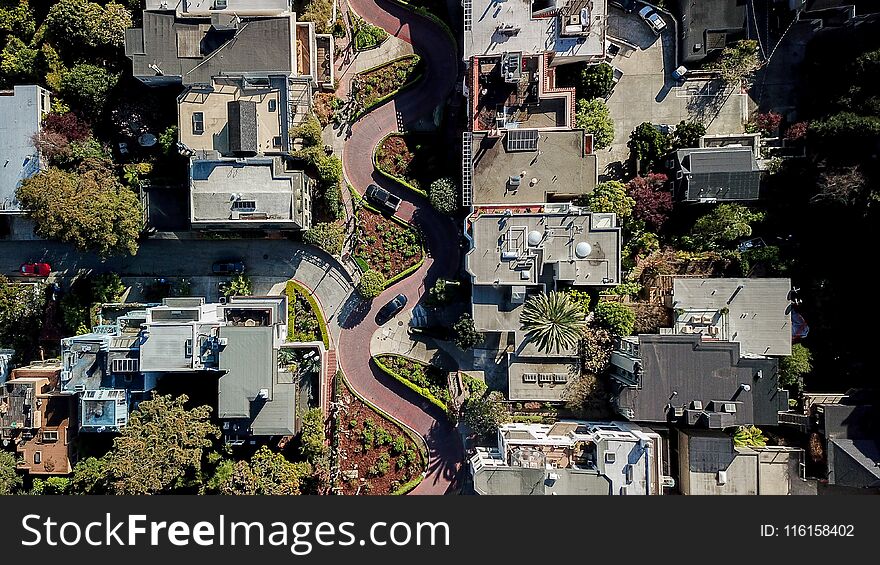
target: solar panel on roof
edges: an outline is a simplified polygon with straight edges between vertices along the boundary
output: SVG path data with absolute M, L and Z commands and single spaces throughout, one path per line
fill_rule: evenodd
M 532 129 L 513 129 L 507 131 L 507 151 L 536 151 L 538 148 L 539 131 Z

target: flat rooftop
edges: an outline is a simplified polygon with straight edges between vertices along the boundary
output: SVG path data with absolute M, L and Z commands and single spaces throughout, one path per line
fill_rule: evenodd
M 464 55 L 467 59 L 474 56 L 497 54 L 512 51 L 534 54 L 552 51 L 558 56 L 569 58 L 574 61 L 603 58 L 605 53 L 605 32 L 608 0 L 561 0 L 557 3 L 544 0 L 473 0 L 470 15 L 465 14 Z M 548 14 L 559 6 L 560 15 L 554 16 Z
M 191 163 L 191 221 L 195 224 L 242 224 L 258 222 L 266 222 L 274 224 L 293 224 L 300 227 L 307 225 L 307 218 L 310 218 L 307 178 L 301 170 L 286 171 L 280 158 L 257 158 L 240 161 L 230 161 L 196 160 Z
M 580 208 L 567 207 L 566 211 L 558 212 L 505 214 L 492 212 L 480 213 L 471 221 L 471 232 L 474 242 L 473 249 L 466 256 L 466 268 L 474 276 L 473 285 L 550 286 L 559 281 L 575 285 L 611 285 L 620 282 L 620 261 L 622 237 L 613 214 L 592 214 Z
M 791 303 L 789 297 L 791 289 L 791 280 L 786 278 L 706 278 L 678 277 L 673 280 L 672 307 L 682 313 L 676 315 L 674 328 L 675 333 L 697 333 L 706 338 L 733 341 L 739 343 L 743 355 L 787 356 L 791 354 L 792 338 Z
M 19 204 L 16 198 L 16 191 L 22 180 L 29 178 L 40 170 L 39 156 L 32 142 L 32 136 L 40 131 L 42 116 L 50 111 L 50 97 L 48 91 L 33 85 L 17 85 L 10 91 L 0 91 L 0 166 L 0 213 L 19 212 Z
M 172 10 L 181 15 L 205 15 L 213 13 L 232 13 L 254 15 L 262 14 L 267 15 L 276 15 L 291 10 L 291 0 L 226 0 L 226 7 L 222 9 L 216 9 L 216 0 L 145 0 L 145 9 L 152 11 L 167 11 Z
M 508 361 L 508 398 L 512 401 L 527 401 L 558 402 L 563 400 L 563 393 L 569 379 L 573 378 L 570 374 L 573 361 L 549 357 L 519 357 L 515 355 L 510 355 Z
M 237 122 L 240 126 L 252 129 L 253 147 L 258 154 L 286 151 L 289 142 L 286 114 L 286 79 L 279 77 L 263 87 L 248 86 L 239 80 L 221 77 L 214 79 L 210 89 L 191 88 L 178 98 L 178 123 L 180 141 L 194 151 L 215 151 L 223 156 L 241 150 L 241 135 L 233 136 L 230 130 L 236 122 L 232 119 L 230 103 L 252 103 L 255 107 L 255 119 L 252 124 Z M 236 143 L 230 145 L 230 136 Z
M 517 132 L 522 130 L 510 130 L 499 138 L 494 138 L 485 133 L 474 133 L 472 142 L 473 164 L 472 184 L 474 204 L 527 204 L 548 202 L 571 201 L 578 196 L 592 192 L 598 181 L 597 156 L 587 151 L 583 129 L 561 131 L 540 131 L 532 140 L 532 150 L 511 150 L 517 143 L 516 138 L 530 135 Z

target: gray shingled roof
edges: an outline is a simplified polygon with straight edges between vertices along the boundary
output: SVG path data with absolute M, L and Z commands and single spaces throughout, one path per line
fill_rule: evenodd
M 681 149 L 677 153 L 677 158 L 686 176 L 683 182 L 686 187 L 686 191 L 683 196 L 684 200 L 695 201 L 704 198 L 714 198 L 720 200 L 753 200 L 759 197 L 761 174 L 751 148 L 745 147 L 729 147 L 718 147 Z
M 608 478 L 593 470 L 555 469 L 553 471 L 559 478 L 549 481 L 547 472 L 543 469 L 535 469 L 519 467 L 486 467 L 476 472 L 474 479 L 474 489 L 478 494 L 495 495 L 611 495 L 611 484 Z
M 250 153 L 254 154 L 258 152 L 257 119 L 257 113 L 256 102 L 251 100 L 236 100 L 227 102 L 228 124 L 228 138 L 229 150 L 234 153 Z
M 244 418 L 252 419 L 264 404 L 271 404 L 275 399 L 273 395 L 273 384 L 277 370 L 276 354 L 273 348 L 273 327 L 245 327 L 223 326 L 219 330 L 219 337 L 228 339 L 227 344 L 221 348 L 219 355 L 219 368 L 226 373 L 218 381 L 218 417 L 222 419 Z M 269 391 L 269 399 L 263 401 L 255 399 L 263 388 Z
M 235 31 L 213 29 L 207 19 L 176 19 L 174 13 L 161 13 L 145 11 L 143 15 L 143 28 L 126 30 L 125 44 L 126 55 L 132 60 L 133 76 L 153 77 L 158 75 L 153 66 L 158 67 L 164 76 L 181 77 L 184 85 L 210 82 L 211 77 L 223 74 L 247 73 L 252 74 L 269 73 L 290 74 L 296 71 L 293 55 L 293 18 L 285 16 L 256 19 L 243 18 L 241 27 Z

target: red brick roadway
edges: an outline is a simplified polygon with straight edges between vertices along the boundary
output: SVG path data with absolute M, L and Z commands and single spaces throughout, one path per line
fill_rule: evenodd
M 458 434 L 441 411 L 379 370 L 370 360 L 370 339 L 378 327 L 374 319 L 380 307 L 400 292 L 408 296 L 408 308 L 413 308 L 438 277 L 455 274 L 459 264 L 458 230 L 450 219 L 436 213 L 427 201 L 375 173 L 372 161 L 374 149 L 383 136 L 419 119 L 430 119 L 435 108 L 445 103 L 458 75 L 457 52 L 446 32 L 431 21 L 387 0 L 348 0 L 355 11 L 367 21 L 410 43 L 427 64 L 427 72 L 419 83 L 370 113 L 354 124 L 344 150 L 343 162 L 347 177 L 355 189 L 362 194 L 369 183 L 379 184 L 403 199 L 398 216 L 418 226 L 427 240 L 428 256 L 420 269 L 363 307 L 370 311 L 358 315 L 359 323 L 343 324 L 338 350 L 341 367 L 352 386 L 369 400 L 425 437 L 429 448 L 428 474 L 412 494 L 443 494 L 455 488 L 461 467 L 462 451 Z

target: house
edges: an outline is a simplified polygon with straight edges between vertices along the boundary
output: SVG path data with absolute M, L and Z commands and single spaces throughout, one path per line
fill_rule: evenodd
M 831 402 L 821 402 L 812 405 L 812 412 L 816 427 L 824 443 L 827 472 L 827 484 L 836 487 L 880 492 L 880 415 L 876 407 L 876 397 L 859 398 L 856 390 Z
M 12 90 L 0 90 L 0 165 L 0 214 L 19 214 L 23 212 L 20 208 L 16 196 L 16 191 L 22 181 L 36 174 L 42 167 L 39 153 L 35 147 L 32 138 L 41 131 L 43 117 L 51 111 L 51 97 L 49 91 L 37 85 L 15 85 Z
M 492 337 L 506 357 L 510 400 L 560 401 L 570 369 L 577 356 L 576 350 L 552 352 L 541 351 L 528 339 L 520 328 L 519 318 L 525 301 L 532 295 L 566 288 L 611 286 L 620 282 L 622 236 L 614 215 L 593 213 L 569 204 L 536 204 L 514 210 L 501 207 L 479 207 L 468 221 L 466 235 L 473 244 L 464 261 L 473 285 L 471 311 L 476 330 Z
M 71 473 L 76 460 L 75 440 L 77 432 L 76 400 L 74 396 L 60 392 L 58 388 L 62 365 L 58 361 L 37 362 L 12 370 L 12 378 L 0 386 L 0 436 L 5 444 L 12 441 L 20 458 L 17 468 L 33 475 L 66 475 Z
M 306 377 L 323 374 L 324 350 L 322 343 L 287 343 L 287 298 L 283 296 L 230 297 L 225 303 L 206 303 L 203 298 L 166 298 L 161 303 L 126 313 L 95 328 L 92 333 L 62 340 L 63 360 L 61 390 L 78 395 L 80 407 L 80 430 L 84 432 L 117 432 L 127 424 L 130 411 L 155 388 L 160 378 L 212 377 L 217 379 L 217 417 L 221 420 L 227 442 L 239 443 L 250 437 L 295 435 L 297 428 L 296 406 Z M 313 392 L 316 398 L 323 398 L 320 379 L 315 379 L 318 390 Z
M 597 156 L 592 152 L 592 138 L 580 129 L 547 131 L 531 129 L 509 129 L 496 136 L 490 132 L 466 133 L 464 167 L 465 192 L 463 197 L 465 206 L 482 206 L 495 205 L 499 208 L 512 206 L 537 210 L 545 202 L 570 202 L 579 196 L 592 192 L 598 182 Z
M 233 76 L 263 79 L 269 76 L 280 75 L 315 87 L 333 84 L 332 40 L 330 36 L 316 34 L 313 22 L 297 22 L 290 0 L 252 0 L 174 1 L 148 0 L 143 11 L 142 28 L 128 28 L 125 35 L 125 54 L 132 62 L 132 74 L 147 85 L 180 84 L 187 86 L 208 84 L 217 76 Z
M 762 172 L 753 149 L 749 147 L 728 145 L 719 146 L 680 149 L 671 155 L 667 161 L 675 200 L 691 202 L 743 201 L 759 199 Z
M 740 343 L 725 341 L 707 341 L 694 334 L 643 335 L 621 338 L 612 354 L 610 375 L 614 388 L 611 402 L 618 413 L 629 421 L 656 423 L 673 423 L 683 426 L 721 429 L 742 425 L 778 425 L 780 412 L 788 410 L 788 393 L 778 387 L 776 358 L 742 355 Z
M 238 159 L 190 160 L 190 218 L 193 229 L 220 229 L 305 230 L 311 226 L 311 180 L 301 169 L 289 169 L 290 162 L 280 157 L 255 157 Z
M 588 61 L 601 62 L 605 58 L 606 34 L 607 0 L 526 0 L 514 2 L 496 2 L 492 0 L 466 0 L 464 4 L 464 56 L 466 60 L 474 56 L 497 55 L 507 52 L 521 52 L 531 54 L 549 52 L 553 54 L 555 63 Z
M 675 276 L 672 282 L 672 294 L 666 297 L 667 305 L 675 311 L 673 328 L 661 328 L 661 333 L 686 334 L 697 334 L 704 340 L 732 341 L 740 344 L 742 354 L 750 356 L 787 356 L 791 354 L 792 339 L 791 280 L 786 278 L 712 278 Z
M 699 64 L 710 55 L 716 54 L 735 41 L 748 38 L 748 2 L 744 0 L 677 0 L 677 13 L 679 20 L 679 36 L 680 64 L 688 66 Z
M 551 425 L 512 423 L 499 427 L 496 448 L 479 447 L 469 463 L 476 494 L 485 495 L 663 495 L 663 488 L 673 486 L 672 478 L 663 475 L 663 440 L 657 433 L 627 422 L 591 422 L 562 420 Z
M 816 494 L 815 482 L 807 482 L 803 477 L 803 449 L 785 446 L 743 447 L 734 445 L 733 435 L 717 430 L 679 429 L 677 433 L 678 439 L 679 478 L 678 482 L 680 493 L 687 495 L 773 495 Z

